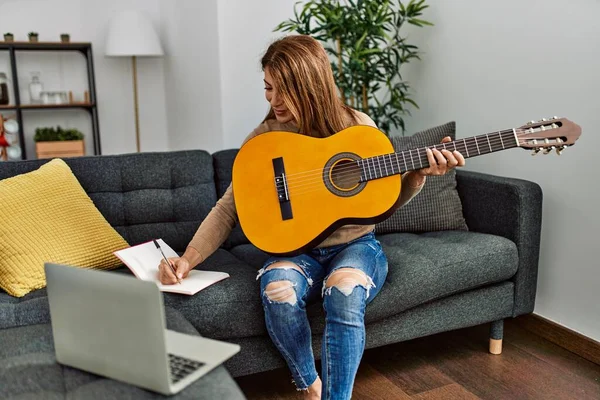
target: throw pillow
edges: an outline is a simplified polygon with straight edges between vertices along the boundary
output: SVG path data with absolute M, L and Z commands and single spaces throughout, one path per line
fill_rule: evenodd
M 428 176 L 425 184 L 420 193 L 407 204 L 397 210 L 387 219 L 376 225 L 375 231 L 380 234 L 395 232 L 425 232 L 447 230 L 468 230 L 462 211 L 462 204 L 456 188 L 456 172 L 454 169 L 442 176 Z M 449 136 L 455 140 L 455 122 L 450 122 L 445 124 L 419 132 L 407 137 L 393 137 L 391 140 L 396 152 L 439 144 L 444 137 Z
M 54 159 L 34 171 L 0 181 L 0 287 L 12 296 L 21 297 L 34 290 L 45 287 L 44 262 L 60 263 L 85 268 L 110 269 L 121 265 L 119 259 L 112 252 L 128 247 L 128 243 L 114 230 L 94 205 L 66 163 L 60 159 Z

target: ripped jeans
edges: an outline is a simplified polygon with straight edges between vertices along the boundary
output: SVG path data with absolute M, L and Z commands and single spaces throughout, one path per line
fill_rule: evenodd
M 287 362 L 298 390 L 305 390 L 318 378 L 312 349 L 311 332 L 306 312 L 306 305 L 323 297 L 323 306 L 326 314 L 322 345 L 322 399 L 347 399 L 351 397 L 354 381 L 365 346 L 365 334 L 364 317 L 366 305 L 378 294 L 386 279 L 388 268 L 387 260 L 379 242 L 372 232 L 345 244 L 316 249 L 294 257 L 270 257 L 258 274 L 267 330 L 273 342 Z M 329 278 L 334 284 L 328 284 Z

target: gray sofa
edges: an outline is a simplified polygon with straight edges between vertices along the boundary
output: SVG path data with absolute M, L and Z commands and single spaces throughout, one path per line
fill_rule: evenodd
M 534 311 L 540 238 L 542 193 L 538 185 L 531 182 L 460 170 L 457 174 L 457 186 L 469 231 L 444 231 L 424 233 L 391 233 L 378 236 L 389 259 L 389 276 L 378 297 L 368 306 L 366 315 L 367 349 L 458 328 L 490 323 L 492 338 L 501 339 L 503 320 Z M 84 157 L 65 160 L 95 204 L 113 227 L 132 245 L 160 237 L 181 253 L 201 222 L 227 187 L 231 179 L 231 168 L 237 150 L 233 149 L 210 154 L 202 150 Z M 195 331 L 204 336 L 240 344 L 242 350 L 225 364 L 228 373 L 235 377 L 282 367 L 285 363 L 269 340 L 265 327 L 256 273 L 267 255 L 248 243 L 238 225 L 223 246 L 202 264 L 201 268 L 227 272 L 231 277 L 192 296 L 164 294 L 165 304 L 173 324 L 188 332 Z M 39 366 L 35 358 L 36 348 L 18 341 L 19 329 L 29 328 L 28 336 L 42 335 L 50 320 L 45 288 L 18 299 L 0 291 L 0 363 L 0 398 L 10 376 L 31 374 L 32 379 L 22 378 L 21 385 L 31 385 L 31 392 L 44 389 L 34 377 Z M 320 345 L 324 324 L 323 309 L 319 303 L 308 306 L 316 356 L 320 359 Z M 0 179 L 34 170 L 47 161 L 34 160 L 0 163 Z M 11 369 L 5 362 L 19 356 L 29 358 Z M 129 274 L 129 270 L 123 266 L 114 272 Z M 45 340 L 40 346 L 50 346 Z

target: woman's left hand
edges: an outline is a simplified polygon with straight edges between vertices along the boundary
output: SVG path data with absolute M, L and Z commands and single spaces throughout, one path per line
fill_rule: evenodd
M 444 175 L 453 168 L 465 165 L 465 160 L 461 153 L 457 151 L 431 149 L 427 148 L 427 157 L 430 165 L 426 168 L 415 170 L 416 173 L 412 175 L 413 184 L 410 186 L 417 187 L 423 184 L 426 176 L 437 176 Z M 453 140 L 448 136 L 442 139 L 441 143 L 445 143 Z
M 444 149 L 440 151 L 436 149 L 431 149 L 427 148 L 427 155 L 430 166 L 416 171 L 418 173 L 423 176 L 434 175 L 438 176 L 446 174 L 450 170 L 455 167 L 465 165 L 465 160 L 461 153 L 456 150 L 452 152 L 448 150 Z M 442 139 L 441 143 L 451 142 L 453 140 L 448 136 Z

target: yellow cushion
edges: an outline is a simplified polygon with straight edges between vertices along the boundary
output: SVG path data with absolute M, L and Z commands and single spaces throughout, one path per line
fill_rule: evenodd
M 9 178 L 0 181 L 0 287 L 13 296 L 22 297 L 33 290 L 45 287 L 44 262 L 62 263 L 78 267 L 101 269 L 112 269 L 122 264 L 112 252 L 128 247 L 128 243 L 114 230 L 98 210 L 85 192 L 67 164 L 62 159 L 54 159 L 34 171 Z

